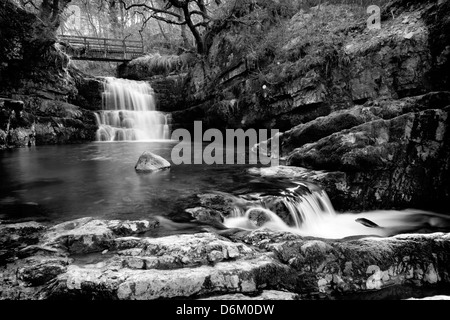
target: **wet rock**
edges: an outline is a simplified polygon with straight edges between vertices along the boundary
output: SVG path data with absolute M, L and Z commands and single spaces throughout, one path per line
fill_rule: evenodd
M 35 133 L 33 129 L 21 128 L 16 128 L 11 130 L 10 129 L 8 136 L 8 145 L 14 146 L 17 147 L 26 147 L 35 145 Z
M 376 120 L 351 129 L 342 131 L 319 140 L 315 143 L 296 150 L 288 157 L 288 164 L 319 170 L 353 171 L 389 169 L 393 165 L 392 160 L 405 160 L 408 155 L 405 149 L 409 144 L 423 144 L 425 147 L 419 149 L 413 148 L 411 156 L 417 157 L 423 161 L 430 157 L 436 156 L 445 138 L 447 121 L 447 112 L 442 110 L 428 110 L 420 113 L 411 113 L 389 120 Z
M 285 166 L 279 165 L 281 166 L 275 166 L 259 168 L 252 168 L 248 170 L 249 173 L 262 176 L 263 177 L 280 177 L 303 178 L 308 177 L 308 173 L 311 176 L 317 173 L 319 171 L 313 171 L 313 170 L 300 167 L 290 166 Z
M 235 213 L 239 205 L 243 206 L 245 201 L 242 201 L 242 203 L 236 203 L 236 199 L 232 198 L 225 194 L 219 193 L 213 193 L 209 194 L 201 194 L 197 195 L 199 199 L 201 206 L 210 209 L 220 212 L 224 217 L 231 216 Z
M 434 265 L 431 263 L 430 263 L 425 271 L 425 274 L 423 280 L 428 283 L 433 284 L 437 283 L 439 280 L 439 276 L 436 271 Z
M 125 249 L 124 240 L 132 245 L 127 248 L 143 248 L 137 251 L 122 251 L 123 256 L 130 256 L 128 255 L 143 257 L 155 257 L 158 259 L 151 262 L 152 268 L 165 269 L 171 269 L 179 267 L 202 265 L 240 258 L 256 256 L 256 252 L 244 244 L 231 242 L 225 239 L 215 235 L 206 233 L 191 235 L 179 235 L 153 239 L 147 238 L 139 240 L 137 239 L 130 243 L 128 239 L 116 239 L 117 247 Z
M 34 222 L 26 222 L 28 223 L 6 224 L 0 224 L 0 265 L 9 261 L 13 261 L 17 254 L 20 254 L 20 250 L 23 249 L 29 245 L 32 245 L 38 243 L 40 235 L 45 229 L 44 225 Z
M 230 237 L 233 241 L 237 241 L 242 242 L 261 249 L 271 251 L 276 243 L 284 243 L 282 242 L 297 240 L 302 238 L 301 236 L 292 233 L 282 232 L 275 232 L 263 229 L 257 230 L 247 233 L 239 234 L 235 234 Z
M 270 216 L 265 210 L 257 208 L 253 208 L 255 209 L 251 209 L 247 212 L 248 218 L 255 226 L 256 227 L 261 227 L 272 220 Z
M 159 226 L 159 222 L 156 220 L 129 221 L 121 221 L 112 221 L 108 222 L 108 228 L 112 230 L 115 235 L 120 236 L 127 236 L 145 233 L 154 229 Z
M 17 277 L 19 280 L 24 282 L 26 286 L 39 286 L 44 284 L 53 279 L 59 275 L 65 272 L 69 263 L 68 259 L 59 258 L 59 259 L 44 258 L 42 259 L 35 258 L 31 258 L 24 261 L 25 266 L 18 268 L 17 273 Z
M 23 95 L 23 110 L 18 113 L 9 109 L 4 111 L 0 106 L 0 113 L 6 113 L 6 116 L 0 116 L 0 129 L 4 129 L 6 134 L 5 141 L 5 146 L 16 147 L 24 147 L 38 145 L 70 143 L 76 143 L 94 140 L 97 127 L 96 126 L 94 114 L 66 102 L 45 99 L 33 96 Z
M 221 226 L 224 221 L 224 219 L 222 215 L 219 211 L 212 209 L 205 208 L 201 207 L 196 207 L 198 208 L 191 208 L 184 210 L 187 212 L 196 220 L 200 222 L 201 222 L 215 226 Z
M 154 90 L 157 101 L 158 109 L 163 112 L 172 112 L 176 110 L 182 110 L 186 108 L 184 87 L 186 80 L 187 75 L 184 73 L 166 76 L 154 77 L 148 80 Z
M 104 91 L 104 79 L 100 78 L 88 78 L 82 74 L 77 74 L 75 70 L 71 69 L 72 76 L 76 79 L 76 87 L 78 92 L 76 96 L 72 98 L 71 102 L 76 105 L 82 107 L 83 109 L 95 111 L 102 109 L 102 95 Z
M 170 162 L 169 162 L 160 156 L 147 151 L 142 154 L 137 163 L 134 169 L 138 172 L 153 172 L 162 170 L 170 168 L 171 166 Z
M 280 134 L 279 138 L 280 154 L 284 157 L 288 155 L 294 150 L 308 143 L 312 143 L 338 132 L 358 126 L 371 121 L 382 119 L 388 120 L 410 112 L 417 112 L 432 109 L 444 108 L 450 105 L 450 92 L 445 91 L 441 92 L 431 92 L 423 95 L 405 98 L 397 100 L 389 99 L 370 101 L 363 105 L 359 105 L 349 109 L 336 111 L 303 124 L 298 125 L 287 131 Z M 256 146 L 266 148 L 270 148 L 273 138 Z
M 287 201 L 285 197 L 283 196 L 266 196 L 261 199 L 261 200 L 264 205 L 264 207 L 275 213 L 286 225 L 291 226 L 295 226 L 295 222 L 294 219 L 287 206 Z
M 6 132 L 0 129 L 0 149 L 6 148 L 7 142 L 7 136 Z
M 2 247 L 14 245 L 19 244 L 32 244 L 37 243 L 39 236 L 46 228 L 45 226 L 39 223 L 35 222 L 24 222 L 26 223 L 8 224 L 0 224 L 0 246 Z
M 70 266 L 65 274 L 58 276 L 58 285 L 49 293 L 49 297 L 57 297 L 91 295 L 102 295 L 121 300 L 148 300 L 166 298 L 191 297 L 208 294 L 224 292 L 235 292 L 250 293 L 257 292 L 258 288 L 268 284 L 275 273 L 283 273 L 286 268 L 265 256 L 258 259 L 239 261 L 228 263 L 218 263 L 213 267 L 205 266 L 172 270 L 136 270 L 124 269 L 117 272 L 111 271 L 106 272 L 96 269 Z
M 120 234 L 147 232 L 153 228 L 152 221 L 108 221 L 86 218 L 65 222 L 43 231 L 38 243 L 22 249 L 23 253 L 0 267 L 0 299 L 117 299 L 134 300 L 186 298 L 191 299 L 205 299 L 221 297 L 225 299 L 251 298 L 260 299 L 296 299 L 300 296 L 321 295 L 367 291 L 376 291 L 394 285 L 448 284 L 449 267 L 450 235 L 442 233 L 426 234 L 404 234 L 387 238 L 368 237 L 335 240 L 307 238 L 287 232 L 272 232 L 266 229 L 242 233 L 230 233 L 227 238 L 213 233 L 185 234 L 157 238 L 128 236 L 119 238 Z M 11 230 L 24 230 L 22 234 L 28 234 L 25 228 L 13 226 Z
M 267 247 L 274 251 L 282 262 L 299 271 L 300 290 L 306 290 L 310 292 L 316 292 L 329 293 L 335 291 L 347 292 L 356 291 L 360 288 L 371 290 L 376 290 L 396 284 L 414 283 L 422 285 L 428 282 L 434 283 L 441 281 L 438 275 L 442 272 L 447 272 L 445 266 L 439 272 L 434 268 L 448 258 L 441 256 L 441 262 L 436 263 L 436 255 L 433 246 L 444 241 L 448 247 L 449 236 L 445 234 L 432 234 L 428 235 L 401 235 L 389 238 L 365 238 L 358 240 L 335 241 L 331 240 L 312 240 L 298 239 L 282 242 L 273 243 Z M 251 237 L 253 243 L 257 245 L 264 240 L 260 240 L 255 243 L 256 231 Z M 425 271 L 430 277 L 420 277 Z
M 113 239 L 113 233 L 111 229 L 109 229 L 106 222 L 99 220 L 95 220 L 92 218 L 83 218 L 80 219 L 60 224 L 49 229 L 44 236 L 44 242 L 47 246 L 67 249 L 70 253 L 77 254 L 95 252 L 100 252 L 108 248 L 108 242 Z
M 299 300 L 299 296 L 296 294 L 291 292 L 272 290 L 265 290 L 260 294 L 256 296 L 250 296 L 242 294 L 237 294 L 223 295 L 201 299 L 202 300 L 259 300 Z
M 156 227 L 153 221 L 109 221 L 84 218 L 56 225 L 46 230 L 36 224 L 0 225 L 3 231 L 9 228 L 9 234 L 17 233 L 26 236 L 36 230 L 41 234 L 37 243 L 21 249 L 14 259 L 1 266 L 0 299 L 169 299 L 176 298 L 203 299 L 214 298 L 223 295 L 224 299 L 250 298 L 263 299 L 296 299 L 300 296 L 321 295 L 367 291 L 376 291 L 394 285 L 407 285 L 443 284 L 448 283 L 450 242 L 450 235 L 442 233 L 426 234 L 404 234 L 387 238 L 366 237 L 335 240 L 307 238 L 287 232 L 272 232 L 266 229 L 242 233 L 230 233 L 227 238 L 213 233 L 185 234 L 156 238 L 141 236 Z M 142 234 L 138 237 L 119 235 L 130 234 Z
M 95 135 L 97 128 L 96 120 L 94 113 L 86 110 L 74 105 L 64 102 L 45 99 L 24 97 L 26 100 L 27 112 L 35 118 L 36 144 L 40 145 L 78 143 L 95 140 Z
M 417 113 L 410 113 L 388 120 L 377 120 L 331 135 L 316 142 L 297 149 L 288 157 L 287 164 L 317 170 L 327 170 L 333 172 L 322 175 L 321 180 L 332 180 L 323 185 L 338 209 L 356 209 L 363 210 L 379 208 L 409 207 L 443 209 L 450 193 L 449 186 L 448 160 L 450 153 L 448 108 L 441 110 L 428 110 Z M 346 202 L 348 207 L 342 207 Z
M 114 239 L 120 236 L 144 233 L 152 230 L 158 226 L 158 222 L 153 220 L 145 221 L 112 221 L 96 220 L 92 218 L 82 218 L 77 220 L 66 222 L 55 226 L 49 229 L 43 236 L 43 241 L 47 247 L 62 248 L 73 254 L 84 254 L 94 252 L 102 252 L 110 247 Z
M 360 125 L 366 122 L 377 119 L 379 118 L 372 113 L 370 109 L 362 106 L 358 106 L 351 109 L 335 112 L 327 116 L 321 117 L 304 124 L 299 125 L 284 133 L 279 137 L 280 141 L 281 149 L 280 151 L 282 156 L 288 154 L 295 149 L 305 144 L 317 141 L 334 133 Z

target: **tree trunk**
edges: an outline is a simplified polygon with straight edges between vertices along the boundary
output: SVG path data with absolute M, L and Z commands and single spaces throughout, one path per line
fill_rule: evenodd
M 194 25 L 193 21 L 191 19 L 191 15 L 189 11 L 188 5 L 182 7 L 183 11 L 185 17 L 186 23 L 193 35 L 195 39 L 197 48 L 197 53 L 202 54 L 205 52 L 204 43 L 203 39 L 201 35 Z
M 118 13 L 116 0 L 109 0 L 109 8 L 108 15 L 109 19 L 110 35 L 115 38 L 119 37 L 118 33 L 120 28 L 118 18 Z
M 39 9 L 38 16 L 40 20 L 34 24 L 33 29 L 30 33 L 32 38 L 31 42 L 35 42 L 34 43 L 38 52 L 41 48 L 45 48 L 52 44 L 56 42 L 57 38 L 57 31 L 61 23 L 60 18 L 61 13 L 67 6 L 70 0 L 43 0 Z
M 191 48 L 191 43 L 187 35 L 186 29 L 186 25 L 184 24 L 182 25 L 181 26 L 181 35 L 183 42 L 183 47 L 187 48 L 187 49 Z M 183 13 L 183 12 L 180 8 L 180 10 L 179 11 L 181 16 Z M 179 20 L 181 23 L 183 19 L 180 16 Z

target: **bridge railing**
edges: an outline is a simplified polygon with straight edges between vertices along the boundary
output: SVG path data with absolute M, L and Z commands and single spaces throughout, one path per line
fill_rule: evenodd
M 124 61 L 133 59 L 144 54 L 144 50 L 143 41 L 94 37 L 82 36 L 59 35 L 60 40 L 67 43 L 75 49 L 73 53 L 73 59 L 88 60 Z

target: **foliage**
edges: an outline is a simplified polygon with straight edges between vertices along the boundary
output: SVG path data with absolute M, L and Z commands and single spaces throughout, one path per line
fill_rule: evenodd
M 365 22 L 365 16 L 360 7 L 345 5 L 322 5 L 311 10 L 307 13 L 302 10 L 287 23 L 281 24 L 270 32 L 255 50 L 260 55 L 269 53 L 272 59 L 261 72 L 265 75 L 265 81 L 274 84 L 291 80 L 305 74 L 314 68 L 318 68 L 326 74 L 330 71 L 333 64 L 344 64 L 350 62 L 342 47 L 350 28 L 358 24 L 362 26 Z
M 112 76 L 116 76 L 118 64 L 120 63 L 115 62 L 111 62 L 93 61 L 71 60 L 70 62 L 71 66 L 85 74 L 95 77 L 99 76 L 108 77 Z
M 158 75 L 162 74 L 166 75 L 176 71 L 178 72 L 181 71 L 186 70 L 190 62 L 190 55 L 186 54 L 178 56 L 179 55 L 161 55 L 158 53 L 153 54 L 148 54 L 145 56 L 133 60 L 129 63 L 129 67 L 137 68 L 141 71 L 147 74 Z
M 219 36 L 226 39 L 232 49 L 227 51 L 232 51 L 235 56 L 247 57 L 256 60 L 266 60 L 271 58 L 284 37 L 283 30 L 287 22 L 297 11 L 297 6 L 294 1 L 286 0 L 275 1 L 269 0 L 242 0 L 240 1 L 229 1 L 220 8 L 220 14 L 217 14 L 214 23 L 211 28 L 211 37 Z
M 350 59 L 343 49 L 343 44 L 351 32 L 365 29 L 368 16 L 366 7 L 373 4 L 381 6 L 387 0 L 332 0 L 328 1 L 310 0 L 273 1 L 269 0 L 244 0 L 237 2 L 229 2 L 221 8 L 221 16 L 216 20 L 215 25 L 217 29 L 216 34 L 222 33 L 222 38 L 233 48 L 226 51 L 257 62 L 257 67 L 253 74 L 269 84 L 275 84 L 293 80 L 316 68 L 316 73 L 326 76 L 332 69 L 332 65 L 341 65 L 350 63 Z

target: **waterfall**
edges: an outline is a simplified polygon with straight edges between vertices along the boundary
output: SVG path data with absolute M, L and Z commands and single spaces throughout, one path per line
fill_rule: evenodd
M 357 213 L 336 213 L 326 192 L 319 187 L 308 182 L 292 181 L 288 183 L 284 180 L 278 179 L 262 184 L 252 184 L 248 187 L 258 191 L 251 193 L 244 193 L 239 196 L 227 195 L 233 200 L 234 210 L 229 216 L 225 218 L 224 225 L 229 228 L 240 228 L 251 230 L 266 228 L 275 231 L 286 231 L 303 236 L 337 239 L 354 236 L 378 236 L 385 237 L 402 233 L 419 232 L 423 230 L 436 230 L 436 232 L 445 232 L 450 225 L 449 215 L 411 209 L 399 211 L 379 210 Z
M 313 184 L 301 182 L 294 182 L 294 186 L 287 187 L 275 195 L 259 194 L 255 194 L 245 197 L 251 199 L 251 201 L 247 201 L 245 205 L 239 205 L 232 216 L 226 219 L 225 226 L 232 228 L 238 227 L 248 229 L 254 229 L 265 227 L 272 229 L 299 232 L 302 230 L 311 230 L 316 228 L 320 228 L 324 220 L 331 219 L 336 216 L 333 206 L 326 192 Z M 242 199 L 236 199 L 234 203 L 242 203 Z
M 105 80 L 104 91 L 102 97 L 102 106 L 103 110 L 95 113 L 97 123 L 99 127 L 97 134 L 97 141 L 135 141 L 158 140 L 166 140 L 170 139 L 170 125 L 171 119 L 170 115 L 156 111 L 156 107 L 153 90 L 149 84 L 145 82 L 107 77 Z

